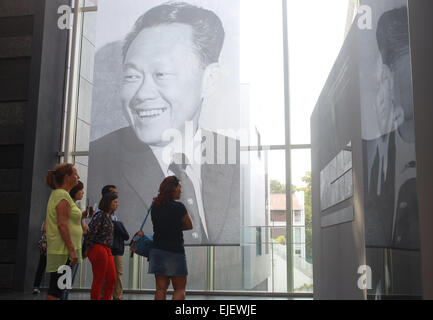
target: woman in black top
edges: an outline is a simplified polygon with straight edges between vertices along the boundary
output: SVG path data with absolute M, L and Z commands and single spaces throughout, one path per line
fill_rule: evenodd
M 193 229 L 192 220 L 184 205 L 176 200 L 180 199 L 181 191 L 181 185 L 179 180 L 174 176 L 169 176 L 161 183 L 158 196 L 153 201 L 151 215 L 154 232 L 154 237 L 153 246 L 149 255 L 149 273 L 155 274 L 156 287 L 155 300 L 165 300 L 167 290 L 171 280 L 174 289 L 173 300 L 185 300 L 185 291 L 188 274 L 184 246 L 183 231 Z

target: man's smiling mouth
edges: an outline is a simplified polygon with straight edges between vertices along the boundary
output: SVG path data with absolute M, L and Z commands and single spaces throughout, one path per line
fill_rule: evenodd
M 167 108 L 159 108 L 159 109 L 141 110 L 136 110 L 137 113 L 140 118 L 155 118 L 161 115 L 167 111 Z

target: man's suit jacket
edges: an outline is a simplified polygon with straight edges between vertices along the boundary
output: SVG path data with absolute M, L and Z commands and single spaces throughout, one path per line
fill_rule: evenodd
M 392 243 L 392 247 L 395 248 L 410 250 L 420 250 L 419 235 L 419 227 L 418 204 L 417 194 L 416 179 L 413 178 L 406 181 L 399 189 L 396 207 L 395 218 Z
M 379 143 L 377 140 L 365 141 L 365 145 L 364 152 L 376 152 L 374 156 L 374 160 L 369 179 L 364 179 L 365 183 L 370 182 L 366 191 L 365 211 L 364 212 L 366 236 L 366 247 L 372 247 L 391 248 L 411 250 L 419 250 L 419 229 L 416 178 L 411 178 L 406 180 L 400 185 L 396 185 L 397 178 L 401 175 L 401 168 L 396 168 L 396 160 L 399 155 L 398 149 L 402 147 L 397 143 L 396 133 L 398 132 L 394 131 L 389 134 L 388 153 L 388 160 L 386 177 L 382 174 L 381 191 L 378 196 L 377 191 L 379 169 L 379 155 L 375 146 Z
M 383 168 L 379 168 L 380 159 L 379 158 L 378 145 L 380 142 L 381 137 L 375 140 L 364 141 L 364 152 L 366 155 L 365 159 L 373 156 L 373 162 L 370 173 L 366 169 L 364 182 L 367 187 L 365 189 L 365 204 L 364 208 L 365 230 L 365 239 L 367 247 L 392 247 L 392 233 L 395 193 L 395 158 L 396 154 L 395 137 L 395 132 L 390 132 L 389 138 L 387 151 L 388 155 L 386 177 L 383 173 Z M 377 194 L 378 186 L 380 182 L 380 194 Z M 379 183 L 379 173 L 382 175 Z
M 127 127 L 108 134 L 90 143 L 88 179 L 88 196 L 92 204 L 100 200 L 101 190 L 104 185 L 112 184 L 116 186 L 119 194 L 119 212 L 126 227 L 132 234 L 138 230 L 153 199 L 158 193 L 159 186 L 165 177 L 158 162 L 149 146 L 139 141 L 131 128 Z M 239 161 L 235 164 L 202 164 L 201 169 L 202 195 L 205 217 L 210 240 L 199 243 L 204 245 L 209 244 L 236 245 L 240 244 L 240 168 Z M 193 230 L 184 232 L 185 245 L 197 245 L 192 236 Z M 144 227 L 144 233 L 153 234 L 151 219 L 149 218 Z M 218 135 L 214 133 L 215 149 Z M 237 143 L 237 153 L 239 153 L 239 144 Z M 185 204 L 186 199 L 179 199 Z

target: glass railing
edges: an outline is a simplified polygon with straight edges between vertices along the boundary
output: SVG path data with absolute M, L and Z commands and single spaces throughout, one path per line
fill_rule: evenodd
M 307 232 L 311 232 L 311 227 L 299 226 L 292 226 L 292 241 L 286 242 L 286 227 L 261 226 L 259 227 L 246 227 L 242 229 L 240 246 L 190 247 L 185 247 L 188 269 L 188 283 L 187 290 L 192 291 L 217 292 L 244 292 L 285 294 L 286 293 L 313 293 L 313 273 L 311 257 L 311 241 L 308 241 Z M 123 284 L 124 290 L 155 290 L 154 274 L 148 274 L 148 259 L 137 255 L 131 256 L 127 245 L 123 257 Z M 90 289 L 93 281 L 92 267 L 88 258 L 80 265 L 72 288 Z M 47 275 L 43 283 L 47 288 L 49 279 Z M 300 238 L 295 239 L 295 233 L 300 234 Z M 289 253 L 292 259 L 286 259 Z M 297 227 L 300 232 L 294 232 Z

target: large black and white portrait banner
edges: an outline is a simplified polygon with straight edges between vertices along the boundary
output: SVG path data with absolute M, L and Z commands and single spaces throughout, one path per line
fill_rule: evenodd
M 179 200 L 185 205 L 193 220 L 194 230 L 184 232 L 185 245 L 240 245 L 240 152 L 238 131 L 240 118 L 239 113 L 239 0 L 209 0 L 177 2 L 168 2 L 153 0 L 103 0 L 98 3 L 95 64 L 91 122 L 91 133 L 89 154 L 88 197 L 92 203 L 97 203 L 101 197 L 101 189 L 106 185 L 116 185 L 119 196 L 119 206 L 117 215 L 131 234 L 137 231 L 161 184 L 165 177 L 175 175 L 182 181 L 182 195 Z M 153 233 L 150 218 L 143 229 L 145 233 Z
M 359 32 L 362 134 L 364 148 L 365 224 L 367 247 L 419 250 L 419 227 L 416 182 L 416 169 L 414 127 L 409 36 L 407 0 L 386 0 L 382 1 L 364 0 L 361 5 L 371 7 L 372 19 L 372 30 Z

